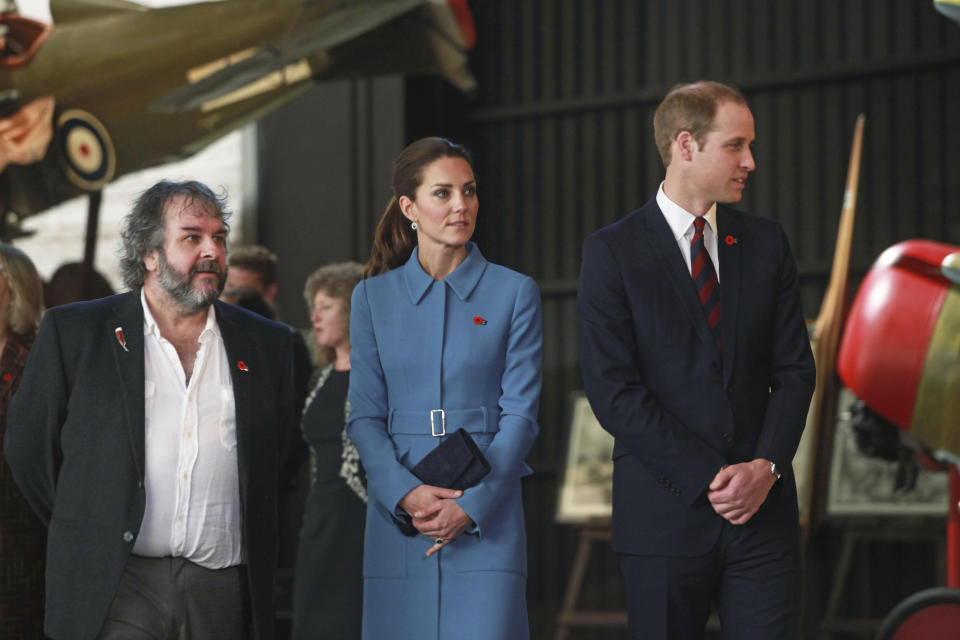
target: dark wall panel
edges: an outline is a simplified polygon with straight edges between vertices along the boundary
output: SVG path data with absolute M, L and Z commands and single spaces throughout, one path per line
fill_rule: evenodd
M 302 295 L 304 280 L 314 269 L 329 262 L 367 259 L 377 214 L 390 196 L 389 171 L 394 157 L 403 144 L 404 118 L 404 87 L 402 79 L 393 77 L 332 82 L 317 86 L 303 96 L 261 120 L 258 125 L 258 240 L 279 255 L 279 308 L 283 320 L 305 328 L 309 323 Z

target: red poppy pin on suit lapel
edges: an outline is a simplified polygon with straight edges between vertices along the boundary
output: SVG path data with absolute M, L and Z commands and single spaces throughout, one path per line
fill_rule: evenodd
M 738 244 L 738 240 L 735 236 L 731 235 L 727 234 L 729 235 L 726 235 L 724 240 L 725 242 L 728 246 L 732 246 L 736 244 Z
M 240 371 L 245 373 L 249 371 L 249 369 L 246 363 L 242 360 L 241 360 L 237 362 L 237 367 Z
M 478 326 L 487 324 L 487 320 L 478 315 L 473 318 L 473 323 Z
M 123 328 L 118 326 L 114 331 L 118 342 L 124 350 L 124 351 L 129 352 L 126 342 L 124 334 Z

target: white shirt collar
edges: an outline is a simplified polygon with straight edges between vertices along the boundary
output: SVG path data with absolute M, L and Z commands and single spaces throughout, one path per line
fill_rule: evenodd
M 158 339 L 161 335 L 157 323 L 146 301 L 144 289 L 141 287 L 141 302 L 144 313 L 144 334 L 154 334 Z M 219 329 L 216 320 L 214 305 L 212 303 L 208 308 L 208 312 L 205 326 L 197 340 L 202 342 L 212 336 L 219 336 Z
M 656 201 L 673 233 L 678 242 L 688 234 L 696 217 L 692 214 L 671 200 L 665 193 L 663 189 L 663 182 L 661 182 L 656 197 Z M 713 233 L 717 234 L 716 219 L 716 203 L 714 202 L 708 211 L 703 215 Z

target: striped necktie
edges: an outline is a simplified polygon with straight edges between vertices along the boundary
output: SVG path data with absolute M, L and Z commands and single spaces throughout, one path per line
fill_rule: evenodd
M 714 338 L 718 350 L 722 352 L 722 338 L 720 322 L 721 318 L 721 305 L 719 284 L 713 263 L 704 245 L 704 233 L 705 221 L 703 217 L 696 217 L 694 221 L 695 231 L 691 246 L 691 275 L 701 304 L 705 313 L 708 325 Z

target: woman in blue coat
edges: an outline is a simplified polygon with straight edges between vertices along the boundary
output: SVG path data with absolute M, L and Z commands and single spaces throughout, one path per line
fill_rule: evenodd
M 364 550 L 363 638 L 367 640 L 522 640 L 529 637 L 526 607 L 526 544 L 520 479 L 532 472 L 524 462 L 538 431 L 537 418 L 541 380 L 542 331 L 539 289 L 531 278 L 486 261 L 471 239 L 479 205 L 470 157 L 462 147 L 440 138 L 425 138 L 410 144 L 395 161 L 392 182 L 394 195 L 378 227 L 366 276 L 353 292 L 349 438 L 355 443 L 367 475 L 369 497 Z M 492 469 L 478 484 L 461 492 L 425 485 L 409 469 L 460 427 L 466 430 L 481 448 Z M 397 526 L 408 515 L 419 534 L 408 538 Z

